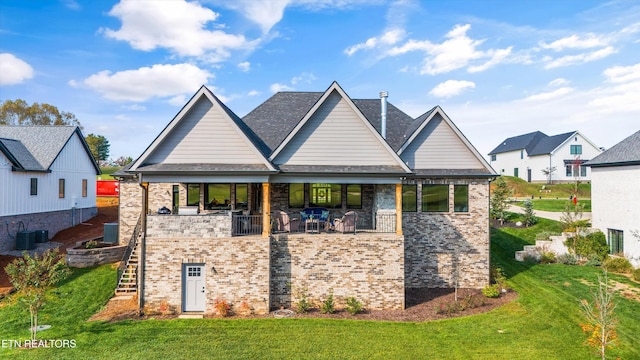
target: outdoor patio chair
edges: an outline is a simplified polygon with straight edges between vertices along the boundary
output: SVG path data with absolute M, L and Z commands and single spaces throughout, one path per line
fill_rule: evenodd
M 336 218 L 333 222 L 335 231 L 344 233 L 347 232 L 351 232 L 356 233 L 356 229 L 357 215 L 354 211 L 349 211 L 341 218 Z
M 275 224 L 275 230 L 282 232 L 298 232 L 300 227 L 300 219 L 296 218 L 291 218 L 287 212 L 279 210 L 274 212 L 273 217 Z

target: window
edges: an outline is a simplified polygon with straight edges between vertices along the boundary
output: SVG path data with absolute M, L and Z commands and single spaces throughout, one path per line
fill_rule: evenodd
M 566 165 L 566 174 L 564 174 L 568 177 L 572 176 L 572 165 Z
M 417 212 L 417 185 L 413 184 L 402 185 L 402 212 Z
M 304 183 L 290 183 L 289 186 L 289 208 L 304 208 Z
M 341 185 L 339 184 L 315 183 L 310 185 L 310 206 L 326 207 L 333 208 L 339 208 L 342 206 L 341 189 Z
M 582 154 L 582 146 L 580 145 L 570 145 L 570 154 L 573 155 L 578 155 Z
M 65 179 L 59 179 L 59 198 L 64 198 L 65 196 Z
M 347 186 L 347 208 L 356 209 L 362 209 L 362 186 L 359 184 L 351 184 Z
M 608 229 L 608 243 L 610 250 L 610 254 L 624 253 L 623 242 L 623 231 L 619 230 L 612 229 Z
M 231 204 L 231 184 L 207 184 L 206 189 L 205 199 L 208 209 L 229 209 Z
M 491 161 L 496 161 L 497 159 L 497 155 L 493 154 L 492 156 L 491 154 Z
M 520 153 L 520 158 L 523 159 L 524 157 L 524 150 L 521 150 Z
M 587 175 L 587 167 L 582 165 L 580 167 L 580 176 L 582 177 L 586 177 Z
M 87 197 L 87 188 L 88 184 L 87 179 L 82 179 L 82 197 Z
M 514 177 L 519 177 L 519 168 L 514 168 Z
M 31 178 L 30 181 L 30 195 L 37 195 L 37 178 Z
M 248 209 L 248 185 L 246 184 L 236 184 L 235 187 L 235 208 L 238 209 Z
M 187 206 L 199 206 L 200 198 L 200 184 L 187 184 Z
M 422 212 L 449 212 L 449 185 L 422 185 Z
M 454 185 L 454 212 L 468 212 L 468 185 Z

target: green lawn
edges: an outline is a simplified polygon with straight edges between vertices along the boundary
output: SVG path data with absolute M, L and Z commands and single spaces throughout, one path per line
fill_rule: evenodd
M 568 183 L 564 184 L 553 184 L 529 183 L 522 179 L 509 176 L 503 176 L 508 186 L 513 192 L 512 197 L 521 198 L 531 198 L 532 194 L 536 198 L 542 197 L 542 199 L 568 199 L 570 195 L 574 195 L 575 184 Z M 577 195 L 579 199 L 591 199 L 591 183 L 581 183 L 579 185 Z
M 122 168 L 119 166 L 110 166 L 106 167 L 101 167 L 100 169 L 102 174 L 95 177 L 99 180 L 112 180 L 116 179 L 111 175 L 115 172 Z
M 76 349 L 45 349 L 23 350 L 0 349 L 0 356 L 16 359 L 56 358 L 75 359 L 109 358 L 144 359 L 160 358 L 164 359 L 199 358 L 242 359 L 266 358 L 273 359 L 512 359 L 585 359 L 594 358 L 583 344 L 585 338 L 578 324 L 583 321 L 578 304 L 579 299 L 590 297 L 589 288 L 580 282 L 582 278 L 594 283 L 600 270 L 596 268 L 559 265 L 535 265 L 518 263 L 513 260 L 514 252 L 533 242 L 536 232 L 543 230 L 560 231 L 558 223 L 543 218 L 538 225 L 524 229 L 492 230 L 492 259 L 505 269 L 511 286 L 521 294 L 518 300 L 491 312 L 475 316 L 423 323 L 403 323 L 318 319 L 199 320 L 164 320 L 128 321 L 113 323 L 84 321 L 106 302 L 114 287 L 115 270 L 107 265 L 91 270 L 77 270 L 72 278 L 57 290 L 59 296 L 48 303 L 42 313 L 42 323 L 53 324 L 53 328 L 39 335 L 44 339 L 75 339 Z M 619 298 L 616 311 L 619 321 L 620 346 L 611 351 L 611 358 L 640 359 L 640 303 Z M 1 339 L 23 339 L 28 337 L 28 313 L 12 304 L 0 307 Z M 611 275 L 612 280 L 632 284 L 625 276 Z
M 570 204 L 573 209 L 573 204 L 570 200 L 566 199 L 554 200 L 556 199 L 536 199 L 530 200 L 533 205 L 533 209 L 536 210 L 556 212 L 564 212 L 566 204 Z M 588 200 L 579 200 L 579 203 L 583 205 L 583 212 L 591 212 L 591 200 L 587 199 Z M 524 205 L 524 201 L 520 201 L 514 204 L 523 207 Z

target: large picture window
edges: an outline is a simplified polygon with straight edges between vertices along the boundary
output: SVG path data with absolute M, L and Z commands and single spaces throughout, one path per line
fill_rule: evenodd
M 304 208 L 304 183 L 290 183 L 289 186 L 289 208 Z
M 310 206 L 315 207 L 339 208 L 342 206 L 341 189 L 341 184 L 314 183 L 310 185 Z
M 422 185 L 422 212 L 449 212 L 449 185 Z
M 187 184 L 187 206 L 199 206 L 200 198 L 200 184 Z
M 356 209 L 362 209 L 362 186 L 359 184 L 351 184 L 347 186 L 347 208 Z
M 207 184 L 206 191 L 206 203 L 208 209 L 229 209 L 231 206 L 231 184 Z
M 248 209 L 248 185 L 246 184 L 236 184 L 235 187 L 235 208 L 238 209 Z
M 402 212 L 417 212 L 417 184 L 406 184 L 402 186 Z
M 454 212 L 469 212 L 468 205 L 468 185 L 454 185 Z

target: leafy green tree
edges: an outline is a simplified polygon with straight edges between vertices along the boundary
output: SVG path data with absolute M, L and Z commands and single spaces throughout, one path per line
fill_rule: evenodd
M 506 217 L 506 210 L 508 206 L 507 202 L 508 198 L 511 194 L 511 190 L 502 176 L 500 175 L 494 183 L 494 189 L 493 189 L 490 201 L 490 215 L 492 219 L 499 219 L 502 225 Z
M 110 145 L 108 141 L 105 137 L 101 135 L 90 134 L 85 137 L 85 141 L 86 141 L 90 149 L 92 154 L 96 160 L 101 161 L 107 160 L 109 155 L 109 151 Z
M 21 301 L 28 306 L 30 314 L 31 336 L 31 340 L 36 340 L 38 321 L 38 312 L 45 302 L 45 295 L 48 290 L 67 277 L 71 272 L 60 255 L 57 249 L 53 251 L 48 250 L 40 256 L 36 254 L 32 258 L 25 250 L 23 258 L 16 259 L 5 267 L 5 269 L 10 281 L 16 289 Z
M 0 106 L 0 125 L 72 125 L 81 127 L 80 123 L 73 113 L 69 112 L 61 111 L 55 106 L 45 103 L 34 103 L 30 105 L 25 101 L 21 99 L 15 100 L 5 100 Z
M 114 162 L 112 163 L 118 166 L 125 166 L 132 162 L 133 161 L 132 157 L 129 157 L 121 156 L 115 160 L 111 161 Z

